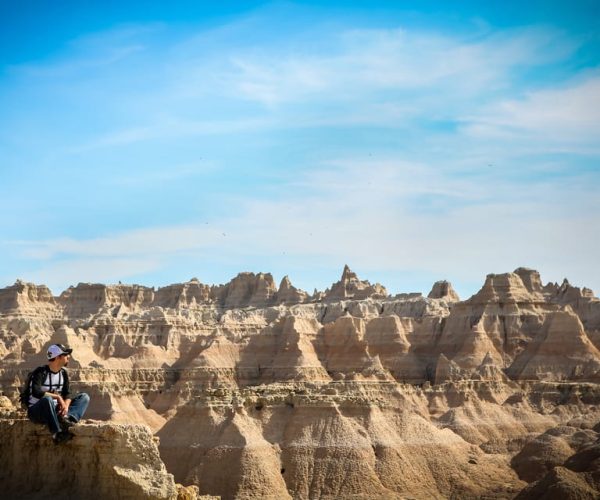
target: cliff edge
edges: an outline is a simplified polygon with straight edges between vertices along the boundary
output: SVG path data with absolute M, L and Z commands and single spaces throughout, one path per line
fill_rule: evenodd
M 53 499 L 58 498 L 69 498 L 104 499 L 109 498 L 183 500 L 197 498 L 197 488 L 186 488 L 175 484 L 172 474 L 168 473 L 158 451 L 158 439 L 153 437 L 148 428 L 142 425 L 124 425 L 104 423 L 83 423 L 73 428 L 74 437 L 70 442 L 54 445 L 45 426 L 36 425 L 25 419 L 0 419 L 0 481 L 3 498 Z

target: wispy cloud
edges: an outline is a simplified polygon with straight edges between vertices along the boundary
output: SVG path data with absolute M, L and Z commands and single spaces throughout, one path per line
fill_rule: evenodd
M 523 138 L 524 133 L 526 139 L 540 141 L 559 148 L 564 148 L 570 145 L 593 144 L 600 145 L 600 77 L 596 74 L 581 81 L 573 82 L 561 88 L 527 92 L 522 99 L 503 100 L 486 107 L 479 116 L 475 115 L 469 119 L 470 123 L 466 128 L 469 133 L 474 135 L 510 139 Z
M 84 35 L 71 40 L 60 53 L 43 62 L 31 62 L 10 66 L 8 70 L 11 75 L 23 78 L 64 78 L 80 76 L 82 72 L 93 70 L 105 70 L 107 66 L 123 61 L 147 49 L 146 40 L 162 31 L 164 26 L 158 23 L 150 23 L 146 24 L 120 26 L 105 31 Z
M 419 95 L 429 94 L 432 89 L 439 88 L 446 93 L 471 95 L 494 88 L 510 85 L 511 72 L 523 65 L 536 66 L 565 58 L 577 47 L 576 41 L 566 39 L 564 33 L 548 29 L 532 28 L 491 34 L 472 40 L 402 29 L 380 30 L 351 30 L 340 35 L 333 53 L 322 55 L 311 54 L 282 56 L 277 49 L 270 53 L 250 51 L 232 56 L 233 71 L 225 81 L 224 88 L 234 90 L 246 98 L 258 101 L 270 106 L 287 102 L 304 101 L 325 96 L 332 100 L 373 99 L 373 92 L 386 90 L 415 92 Z
M 53 239 L 26 243 L 21 242 L 24 254 L 32 258 L 44 260 L 59 257 L 69 256 L 78 258 L 85 257 L 126 257 L 144 255 L 152 255 L 156 256 L 197 249 L 213 245 L 221 237 L 222 232 L 207 224 L 197 226 L 184 226 L 137 229 L 123 233 L 106 237 L 89 239 L 85 240 L 70 238 Z
M 95 79 L 110 82 L 111 64 L 128 58 L 130 63 L 119 68 L 118 100 L 104 102 L 107 111 L 119 106 L 131 111 L 125 125 L 95 133 L 93 139 L 71 148 L 74 152 L 152 141 L 217 134 L 232 134 L 263 128 L 332 126 L 362 124 L 396 127 L 430 119 L 465 120 L 479 116 L 481 106 L 493 113 L 496 107 L 510 119 L 512 100 L 502 97 L 515 92 L 521 69 L 537 67 L 567 59 L 580 43 L 555 29 L 534 27 L 489 32 L 470 37 L 404 28 L 388 29 L 349 29 L 331 33 L 321 33 L 323 40 L 304 49 L 297 39 L 294 44 L 274 43 L 270 46 L 234 43 L 217 54 L 208 51 L 206 38 L 190 35 L 188 41 L 177 38 L 150 56 L 144 53 L 154 47 L 153 35 L 167 36 L 168 30 L 164 25 L 126 27 L 74 41 L 71 49 L 63 57 L 37 66 L 31 64 L 14 69 L 28 79 L 69 77 L 58 89 L 68 89 L 71 96 L 85 95 L 89 78 L 89 65 L 97 65 Z M 261 104 L 264 108 L 248 108 L 243 102 Z M 229 34 L 235 39 L 235 24 Z M 154 84 L 148 88 L 144 77 Z M 216 103 L 220 112 L 214 113 Z
M 149 184 L 150 185 L 174 182 L 186 179 L 190 180 L 217 168 L 214 164 L 200 159 L 197 163 L 178 165 L 173 165 L 158 171 L 144 171 L 143 175 L 135 175 L 124 172 L 120 175 L 112 176 L 106 181 L 109 185 L 124 186 L 142 187 Z
M 160 269 L 162 263 L 154 258 L 134 258 L 71 258 L 52 262 L 40 267 L 24 272 L 19 278 L 33 282 L 47 284 L 57 294 L 69 286 L 73 286 L 80 282 L 105 283 L 115 283 L 122 280 L 127 280 L 145 273 L 149 273 Z
M 163 140 L 187 138 L 191 138 L 200 136 L 225 135 L 267 128 L 271 128 L 273 124 L 272 120 L 262 118 L 231 120 L 198 121 L 166 116 L 161 120 L 148 126 L 124 128 L 116 131 L 112 131 L 95 138 L 91 141 L 68 149 L 72 153 L 79 153 L 101 148 L 120 146 L 156 140 Z
M 547 279 L 560 280 L 565 273 L 577 282 L 592 286 L 600 282 L 600 275 L 586 265 L 594 258 L 594 245 L 583 244 L 573 248 L 572 241 L 598 241 L 600 234 L 593 227 L 596 213 L 578 213 L 579 224 L 573 224 L 571 213 L 557 214 L 554 208 L 566 183 L 530 185 L 517 191 L 509 180 L 496 179 L 493 184 L 494 193 L 488 193 L 478 178 L 445 179 L 445 174 L 426 165 L 395 162 L 392 158 L 381 162 L 339 159 L 306 176 L 294 185 L 286 199 L 270 200 L 251 198 L 240 200 L 239 215 L 192 225 L 139 229 L 92 239 L 58 239 L 21 243 L 22 252 L 43 265 L 37 276 L 50 276 L 54 280 L 73 261 L 73 268 L 61 277 L 60 285 L 67 286 L 66 276 L 79 276 L 73 280 L 115 281 L 160 269 L 178 254 L 195 256 L 198 261 L 210 256 L 238 263 L 242 271 L 257 256 L 301 257 L 306 267 L 328 263 L 335 267 L 347 261 L 367 271 L 422 269 L 445 276 L 450 272 L 466 281 L 478 281 L 490 271 L 504 272 L 522 265 L 539 267 Z M 568 186 L 569 192 L 599 209 L 593 189 L 583 183 Z M 421 197 L 440 203 L 429 210 Z M 504 262 L 503 269 L 491 268 L 495 262 Z M 329 283 L 314 283 L 320 288 Z M 309 188 L 318 184 L 317 191 Z

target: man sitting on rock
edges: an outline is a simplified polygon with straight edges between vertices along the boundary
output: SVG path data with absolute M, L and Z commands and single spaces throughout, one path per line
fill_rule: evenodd
M 68 374 L 64 367 L 68 365 L 72 351 L 73 350 L 61 344 L 53 344 L 48 349 L 47 353 L 48 363 L 35 369 L 31 377 L 30 394 L 28 404 L 28 418 L 35 423 L 46 424 L 53 436 L 53 440 L 57 444 L 70 440 L 73 436 L 68 428 L 81 420 L 89 404 L 89 396 L 82 392 L 71 400 Z

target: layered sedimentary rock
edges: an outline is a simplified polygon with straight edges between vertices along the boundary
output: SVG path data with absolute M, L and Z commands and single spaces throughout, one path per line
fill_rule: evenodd
M 51 292 L 47 287 L 43 285 L 37 286 L 30 283 L 25 283 L 18 279 L 15 284 L 0 290 L 0 311 L 4 312 L 11 311 L 15 314 L 24 313 L 34 314 L 36 312 L 42 313 L 53 311 L 56 305 L 56 301 Z
M 340 281 L 332 285 L 333 286 L 324 293 L 324 300 L 330 301 L 347 299 L 351 298 L 356 299 L 364 299 L 369 297 L 376 298 L 385 298 L 388 294 L 384 287 L 379 284 L 372 285 L 367 281 L 361 281 L 355 273 L 354 274 L 346 264 Z
M 178 489 L 171 474 L 167 473 L 159 454 L 157 445 L 147 428 L 137 425 L 93 424 L 82 424 L 72 429 L 75 436 L 73 440 L 58 447 L 52 444 L 47 430 L 26 420 L 15 420 L 1 419 L 0 424 L 0 481 L 3 498 L 24 498 L 39 499 L 66 498 L 137 498 L 175 500 L 178 495 Z
M 516 358 L 508 370 L 508 374 L 514 378 L 530 378 L 565 379 L 565 380 L 582 378 L 593 379 L 597 377 L 600 369 L 600 353 L 589 339 L 578 316 L 574 312 L 568 304 L 564 309 L 552 313 L 547 316 L 539 333 Z
M 278 303 L 293 304 L 297 304 L 306 301 L 309 297 L 307 293 L 293 286 L 287 275 L 282 280 L 276 295 Z
M 115 424 L 143 424 L 160 438 L 160 455 L 178 483 L 197 486 L 200 493 L 232 498 L 405 498 L 508 498 L 569 484 L 577 491 L 596 491 L 593 465 L 569 468 L 596 438 L 591 430 L 600 420 L 600 302 L 589 289 L 551 283 L 543 285 L 538 272 L 520 267 L 512 273 L 488 275 L 480 292 L 462 302 L 447 281 L 436 282 L 427 298 L 416 292 L 390 296 L 383 286 L 362 280 L 346 266 L 339 281 L 324 292 L 306 294 L 285 277 L 278 288 L 270 273 L 241 273 L 225 285 L 206 285 L 196 279 L 156 289 L 137 285 L 78 284 L 55 298 L 45 286 L 19 282 L 0 291 L 0 390 L 13 401 L 28 370 L 44 362 L 44 350 L 57 341 L 75 348 L 70 367 L 73 384 L 93 396 L 88 417 Z M 0 440 L 15 440 L 13 407 L 3 413 Z
M 441 299 L 443 298 L 453 302 L 458 302 L 460 299 L 458 295 L 453 288 L 450 282 L 444 280 L 434 283 L 434 284 L 429 294 L 428 293 L 428 298 L 437 299 Z

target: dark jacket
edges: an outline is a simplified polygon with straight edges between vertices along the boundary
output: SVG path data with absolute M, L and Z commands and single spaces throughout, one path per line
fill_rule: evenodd
M 52 372 L 47 364 L 35 369 L 32 375 L 31 382 L 31 388 L 29 405 L 33 404 L 43 397 L 46 392 L 50 392 L 60 394 L 63 399 L 68 399 L 70 394 L 69 378 L 67 371 L 63 368 L 57 373 Z

